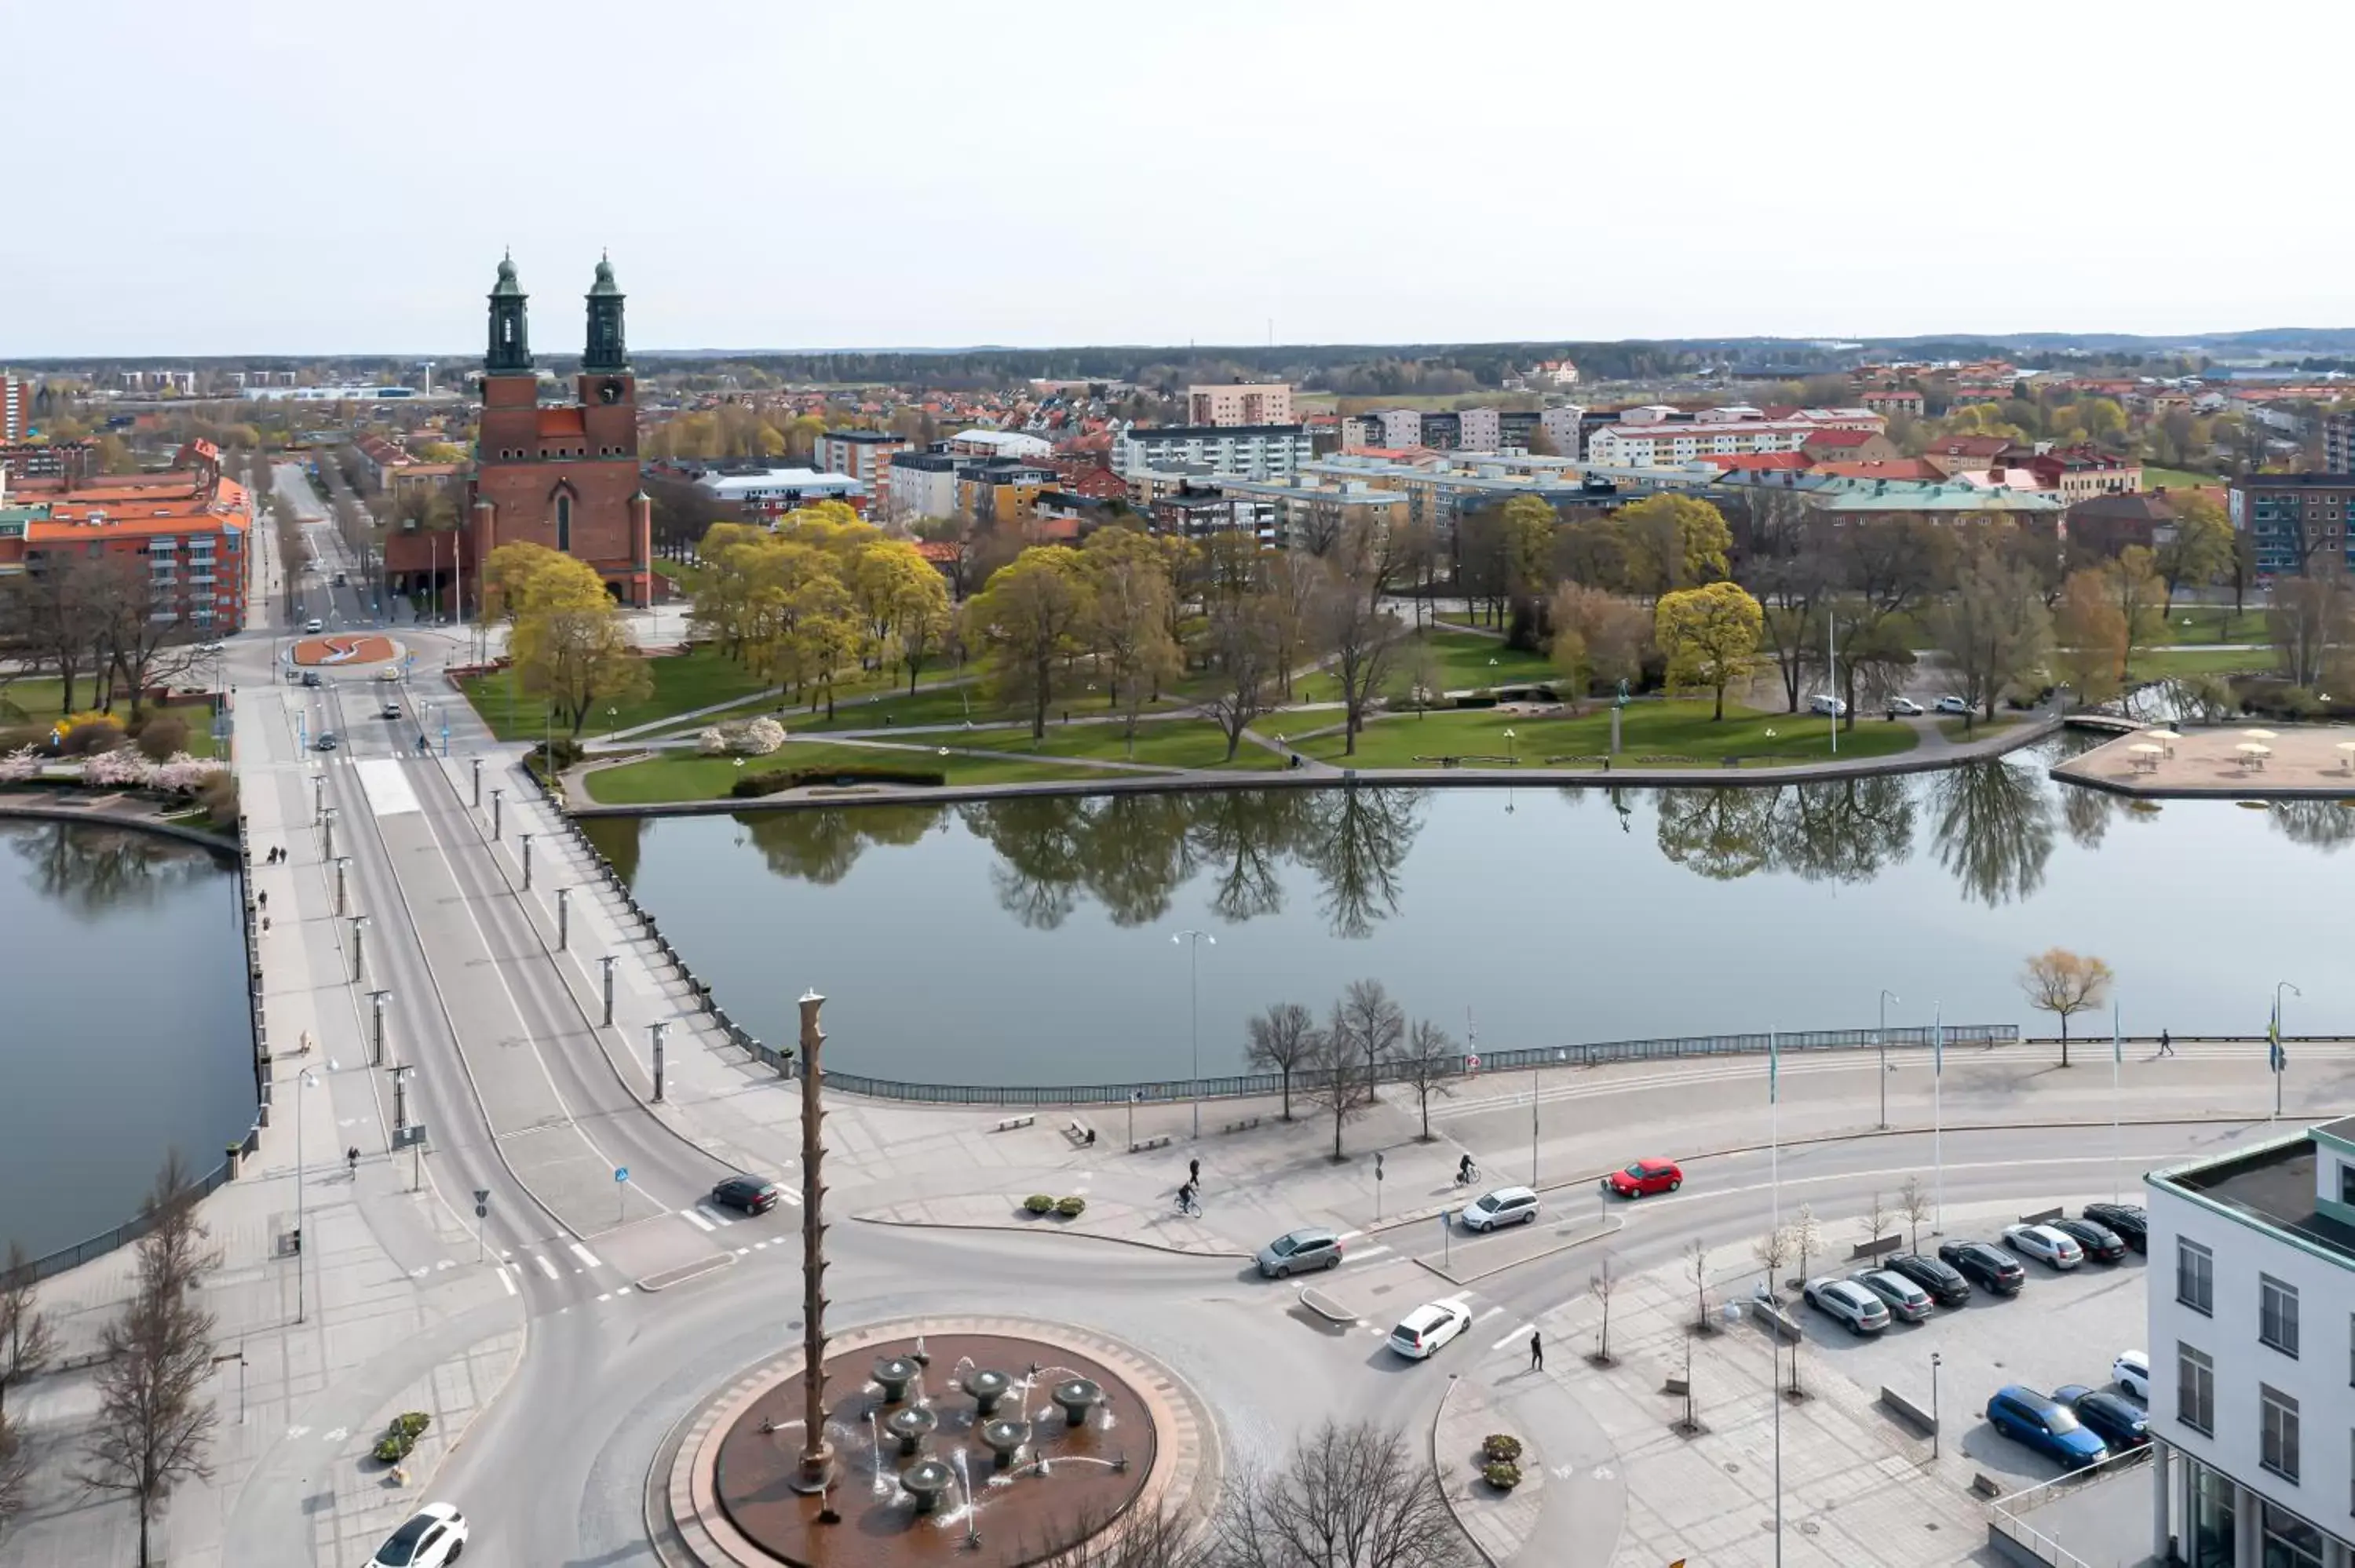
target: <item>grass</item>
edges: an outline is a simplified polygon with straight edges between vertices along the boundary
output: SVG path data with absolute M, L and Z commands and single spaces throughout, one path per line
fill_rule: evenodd
M 2268 639 L 2265 611 L 2254 609 L 2235 616 L 2229 607 L 2178 606 L 2168 620 L 2160 641 L 2168 644 L 2200 643 L 2264 643 Z
M 762 689 L 762 683 L 740 665 L 706 644 L 686 654 L 648 658 L 647 666 L 652 682 L 652 694 L 639 701 L 616 705 L 617 713 L 609 718 L 599 705 L 583 728 L 583 738 L 616 728 L 628 728 L 711 705 L 746 697 Z M 519 695 L 512 671 L 499 671 L 461 679 L 463 692 L 496 736 L 503 740 L 532 740 L 543 736 L 548 710 L 542 700 Z
M 2143 470 L 2143 483 L 2146 491 L 2164 487 L 2170 489 L 2221 486 L 2228 482 L 2221 477 L 2178 470 L 2146 465 Z
M 63 683 L 56 678 L 43 677 L 12 681 L 0 690 L 0 728 L 52 723 L 59 717 Z M 186 726 L 186 750 L 193 757 L 208 758 L 217 755 L 211 731 L 214 716 L 208 704 L 149 705 L 149 715 L 178 716 Z M 77 682 L 75 712 L 92 711 L 98 686 L 85 677 Z M 126 720 L 130 711 L 128 700 L 118 700 L 109 711 Z
M 1018 715 L 988 704 L 977 685 L 952 686 L 922 689 L 911 696 L 901 684 L 896 694 L 849 702 L 838 687 L 836 715 L 829 721 L 822 705 L 814 711 L 805 704 L 788 703 L 782 720 L 791 734 L 884 729 L 888 718 L 891 726 L 963 724 L 968 714 L 966 697 L 971 697 L 970 713 L 976 724 L 1010 723 Z M 692 724 L 696 729 L 731 719 L 776 713 L 775 698 L 758 698 Z
M 1207 720 L 1165 719 L 1139 723 L 1133 758 L 1119 723 L 1050 725 L 1046 736 L 1034 741 L 1027 726 L 940 738 L 944 744 L 1064 758 L 1136 763 L 1167 768 L 1250 770 L 1275 769 L 1285 766 L 1283 756 L 1246 741 L 1239 747 L 1232 765 L 1226 762 L 1226 738 L 1217 725 Z
M 937 756 L 934 752 L 911 748 L 903 750 L 794 742 L 767 758 L 747 759 L 740 768 L 733 758 L 667 755 L 590 772 L 582 779 L 588 794 L 600 804 L 641 805 L 722 799 L 745 773 L 779 768 L 898 768 L 941 771 L 952 784 L 975 784 L 1104 777 L 1099 770 L 1022 760 Z
M 1430 644 L 1438 654 L 1441 689 L 1447 691 L 1474 691 L 1503 685 L 1553 683 L 1559 676 L 1545 656 L 1508 648 L 1502 640 L 1466 631 L 1438 630 L 1414 634 Z M 1326 671 L 1319 671 L 1295 682 L 1294 703 L 1336 702 L 1341 698 L 1338 678 Z M 1395 673 L 1404 661 L 1393 654 L 1389 668 Z
M 2131 662 L 2131 673 L 2139 679 L 2152 679 L 2197 674 L 2226 674 L 2271 671 L 2275 665 L 2271 649 L 2262 648 L 2206 650 L 2158 649 L 2137 653 Z
M 1609 749 L 1609 710 L 1599 709 L 1578 718 L 1539 718 L 1485 710 L 1395 715 L 1376 721 L 1359 735 L 1356 756 L 1345 758 L 1339 731 L 1294 743 L 1295 749 L 1326 761 L 1367 768 L 1436 768 L 1416 758 L 1444 756 L 1518 757 L 1527 765 L 1540 765 L 1550 756 L 1593 756 Z M 1675 755 L 1714 768 L 1726 756 L 1786 761 L 1829 760 L 1828 720 L 1745 709 L 1729 702 L 1724 721 L 1712 721 L 1707 702 L 1645 703 L 1629 707 L 1623 721 L 1622 762 L 1636 767 L 1646 755 Z M 1881 757 L 1909 751 L 1917 740 L 1912 726 L 1866 722 L 1838 736 L 1840 758 Z

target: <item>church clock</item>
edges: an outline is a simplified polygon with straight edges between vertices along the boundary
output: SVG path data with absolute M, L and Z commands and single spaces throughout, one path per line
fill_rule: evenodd
M 599 384 L 598 394 L 600 401 L 607 405 L 613 405 L 621 401 L 625 390 L 623 384 L 619 379 L 608 379 Z

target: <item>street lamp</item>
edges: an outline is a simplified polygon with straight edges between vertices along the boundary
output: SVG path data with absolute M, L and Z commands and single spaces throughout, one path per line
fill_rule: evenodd
M 534 833 L 527 832 L 520 834 L 523 889 L 528 891 L 532 885 L 532 862 L 531 848 Z
M 602 1022 L 605 1026 L 613 1025 L 613 977 L 616 957 L 611 954 L 601 956 L 597 960 L 601 968 L 603 1011 Z
M 493 839 L 495 842 L 501 837 L 503 820 L 503 798 L 506 791 L 503 788 L 495 788 L 491 790 L 493 805 Z
M 334 840 L 334 830 L 339 809 L 334 806 L 327 806 L 323 810 L 321 820 L 324 839 L 323 856 L 330 860 L 335 857 Z
M 336 914 L 340 916 L 347 914 L 347 871 L 353 858 L 349 854 L 335 857 L 334 863 L 336 870 Z
M 352 982 L 358 983 L 364 978 L 363 945 L 364 932 L 368 923 L 368 916 L 357 914 L 347 916 L 350 922 L 353 940 L 353 967 Z
M 475 809 L 479 809 L 481 802 L 481 779 L 482 758 L 477 757 L 471 759 L 472 767 L 472 806 Z
M 1880 992 L 1880 1020 L 1876 1036 L 1876 1044 L 1880 1066 L 1880 1128 L 1886 1129 L 1889 1125 L 1886 1105 L 1888 1063 L 1886 1054 L 1886 1006 L 1892 1001 L 1902 1002 L 1902 999 L 1884 988 Z
M 2302 991 L 2291 981 L 2277 981 L 2269 1054 L 2275 1085 L 2275 1092 L 2272 1119 L 2278 1121 L 2282 1108 L 2283 1086 L 2282 1081 L 2286 1062 L 2286 1051 L 2282 1044 L 2284 1034 L 2282 993 L 2285 990 L 2302 998 Z
M 1193 1083 L 1191 1087 L 1193 1139 L 1199 1139 L 1200 1128 L 1199 1110 L 1200 1089 L 1199 1044 L 1199 954 L 1201 944 L 1207 942 L 1215 947 L 1215 937 L 1204 931 L 1187 929 L 1173 936 L 1173 944 L 1189 945 L 1189 995 L 1190 999 Z
M 1939 1394 L 1939 1370 L 1942 1365 L 1942 1356 L 1940 1352 L 1934 1351 L 1931 1356 L 1931 1373 L 1932 1379 L 1934 1460 L 1939 1457 L 1940 1446 Z
M 1540 1086 L 1540 1070 L 1543 1064 L 1543 1057 L 1532 1061 L 1531 1139 L 1531 1173 L 1530 1185 L 1533 1190 L 1539 1186 Z M 1553 1062 L 1558 1065 L 1567 1061 L 1566 1051 L 1558 1050 L 1553 1053 Z
M 304 1090 L 317 1086 L 320 1081 L 317 1072 L 306 1068 L 298 1073 L 296 1104 L 297 1118 L 295 1160 L 297 1212 L 294 1232 L 297 1291 L 297 1323 L 304 1321 L 305 1305 L 304 1261 L 305 1251 L 304 1233 Z
M 371 1065 L 382 1066 L 384 1063 L 386 1003 L 392 993 L 388 990 L 378 988 L 368 992 L 372 1004 L 372 1048 Z
M 558 950 L 567 950 L 569 947 L 569 902 L 571 890 L 568 888 L 559 888 L 557 893 L 558 907 Z
M 653 1079 L 653 1099 L 657 1102 L 664 1100 L 666 1081 L 665 1067 L 665 1050 L 666 1035 L 670 1026 L 667 1022 L 657 1021 L 649 1024 L 652 1052 Z
M 1517 765 L 1517 737 L 1516 731 L 1508 726 L 1503 732 L 1503 736 L 1507 740 L 1508 748 L 1508 765 Z

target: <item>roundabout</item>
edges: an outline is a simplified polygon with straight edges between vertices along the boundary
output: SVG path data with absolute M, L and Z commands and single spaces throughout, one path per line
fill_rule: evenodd
M 377 633 L 335 634 L 304 637 L 294 642 L 288 655 L 293 666 L 304 668 L 329 668 L 381 663 L 400 656 L 401 647 L 389 637 Z

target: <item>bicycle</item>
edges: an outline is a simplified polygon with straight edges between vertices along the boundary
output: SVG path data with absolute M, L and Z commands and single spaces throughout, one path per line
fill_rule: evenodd
M 1465 1187 L 1477 1183 L 1481 1178 L 1481 1170 L 1476 1161 L 1466 1164 L 1459 1164 L 1454 1183 L 1458 1187 Z
M 1177 1213 L 1192 1217 L 1200 1217 L 1203 1212 L 1199 1200 L 1189 1193 L 1181 1192 L 1175 1198 L 1175 1208 Z

